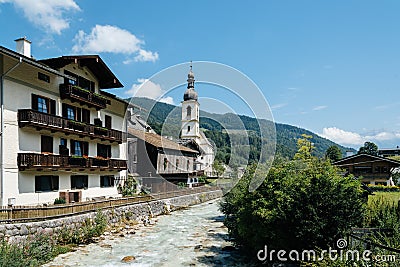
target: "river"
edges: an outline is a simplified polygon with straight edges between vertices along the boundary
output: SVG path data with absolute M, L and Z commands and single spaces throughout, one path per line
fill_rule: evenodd
M 61 255 L 45 266 L 146 266 L 153 267 L 204 266 L 248 266 L 233 247 L 228 238 L 227 229 L 223 225 L 223 215 L 219 210 L 219 200 L 209 202 L 194 206 L 188 209 L 173 212 L 169 215 L 160 216 L 156 218 L 157 222 L 153 225 L 139 227 L 134 234 L 122 237 L 116 236 L 108 236 L 100 242 L 81 247 L 76 251 Z M 126 256 L 135 256 L 135 260 L 127 264 L 120 261 Z

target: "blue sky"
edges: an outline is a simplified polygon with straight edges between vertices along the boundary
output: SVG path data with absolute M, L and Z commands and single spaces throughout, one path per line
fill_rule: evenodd
M 121 97 L 130 96 L 144 80 L 167 67 L 190 61 L 211 61 L 226 64 L 240 70 L 255 82 L 262 91 L 270 105 L 275 121 L 303 127 L 339 143 L 357 148 L 365 141 L 373 141 L 381 147 L 393 147 L 400 144 L 400 15 L 400 1 L 348 1 L 343 0 L 331 1 L 163 1 L 35 0 L 0 0 L 0 45 L 14 49 L 14 39 L 25 35 L 32 43 L 32 55 L 39 59 L 71 54 L 99 54 L 126 87 L 111 91 Z M 228 98 L 212 86 L 199 84 L 196 88 L 201 96 L 214 98 L 224 102 Z M 183 88 L 163 97 L 164 101 L 180 104 Z M 147 92 L 149 97 L 159 98 L 166 89 L 156 85 Z

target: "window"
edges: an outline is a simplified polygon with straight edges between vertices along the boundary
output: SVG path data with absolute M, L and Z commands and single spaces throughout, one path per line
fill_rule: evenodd
M 191 129 L 189 125 L 187 128 L 188 133 L 189 132 L 190 132 Z
M 67 115 L 66 117 L 71 120 L 74 120 L 75 118 L 75 109 L 74 109 L 71 107 L 67 107 Z
M 82 108 L 82 122 L 88 123 L 89 125 L 90 121 L 90 111 L 86 109 Z
M 190 117 L 191 117 L 191 109 L 192 111 L 191 106 L 188 106 L 187 109 L 187 116 Z
M 105 128 L 111 129 L 112 127 L 112 117 L 107 115 L 105 115 Z
M 38 79 L 44 81 L 48 83 L 50 83 L 50 76 L 40 72 L 38 72 Z
M 105 158 L 111 158 L 111 145 L 97 144 L 97 156 Z
M 31 105 L 33 110 L 34 110 L 45 113 L 55 115 L 56 113 L 56 104 L 55 100 L 50 99 L 45 97 L 33 94 L 31 99 L 32 101 Z
M 43 136 L 42 134 L 41 139 L 41 152 L 44 153 L 53 153 L 53 137 L 47 136 Z
M 190 165 L 190 160 L 187 160 L 187 164 L 186 168 L 187 166 L 187 171 L 189 171 Z
M 176 159 L 176 170 L 178 170 L 179 166 L 179 159 Z
M 64 83 L 66 84 L 73 85 L 77 85 L 77 77 L 79 77 L 75 74 L 66 70 L 64 72 L 65 74 L 70 76 L 76 79 L 76 80 L 71 79 L 67 78 L 64 79 Z
M 87 90 L 94 92 L 95 90 L 95 83 L 85 78 L 66 70 L 65 69 L 64 73 L 76 79 L 75 81 L 71 79 L 65 78 L 64 83 L 66 84 L 75 85 Z
M 168 166 L 168 160 L 169 159 L 165 158 L 164 159 L 163 166 L 165 171 L 166 170 Z
M 87 189 L 88 187 L 88 176 L 86 175 L 71 175 L 71 189 Z
M 108 175 L 104 176 L 100 176 L 100 186 L 103 187 L 114 187 L 114 183 L 115 179 L 113 175 Z
M 70 141 L 71 145 L 70 147 L 71 149 L 71 155 L 80 156 L 88 155 L 88 142 L 72 140 Z
M 63 138 L 61 138 L 60 141 L 59 150 L 59 154 L 64 156 L 68 156 L 69 154 L 69 149 L 67 147 L 67 140 Z
M 59 176 L 54 176 L 47 175 L 43 176 L 35 176 L 35 192 L 41 192 L 58 191 L 59 189 Z
M 65 146 L 66 148 L 67 144 L 67 139 L 61 138 L 60 139 L 60 145 Z

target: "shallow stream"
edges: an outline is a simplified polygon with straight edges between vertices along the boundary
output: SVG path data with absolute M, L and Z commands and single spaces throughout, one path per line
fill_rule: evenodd
M 152 266 L 174 267 L 183 266 L 248 266 L 233 247 L 228 238 L 227 230 L 223 225 L 223 214 L 218 210 L 219 204 L 218 199 L 210 202 L 201 204 L 187 209 L 174 212 L 169 215 L 160 216 L 156 218 L 157 222 L 153 225 L 139 227 L 135 233 L 124 237 L 114 236 L 108 236 L 98 243 L 80 247 L 77 251 L 61 255 L 45 266 Z M 126 256 L 135 256 L 135 260 L 127 264 L 120 261 Z

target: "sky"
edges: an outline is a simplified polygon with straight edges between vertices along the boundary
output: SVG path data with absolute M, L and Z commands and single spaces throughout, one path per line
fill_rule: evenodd
M 190 1 L 70 0 L 0 0 L 0 46 L 15 49 L 14 39 L 25 36 L 32 42 L 32 57 L 41 59 L 74 54 L 99 54 L 125 87 L 108 91 L 124 98 L 132 96 L 143 82 L 165 69 L 175 65 L 184 63 L 187 70 L 191 59 L 196 77 L 206 78 L 203 72 L 196 72 L 196 61 L 216 62 L 236 69 L 256 84 L 268 103 L 275 121 L 305 128 L 343 145 L 358 148 L 366 141 L 375 142 L 381 148 L 389 148 L 400 145 L 400 13 L 400 1 L 341 0 L 333 1 L 302 0 L 250 1 Z M 237 107 L 236 113 L 250 115 L 241 100 L 225 93 L 216 86 L 198 83 L 196 87 L 200 97 L 217 100 L 213 105 L 202 105 L 203 109 L 220 113 L 217 102 Z M 147 90 L 141 90 L 140 95 L 179 105 L 185 88 L 181 86 L 171 91 L 160 83 L 151 83 Z M 182 85 L 187 78 L 182 72 Z

